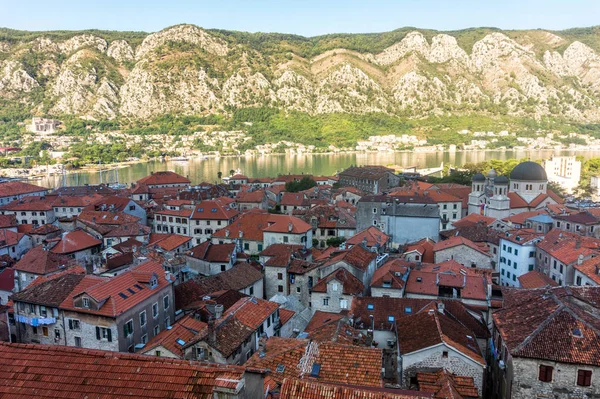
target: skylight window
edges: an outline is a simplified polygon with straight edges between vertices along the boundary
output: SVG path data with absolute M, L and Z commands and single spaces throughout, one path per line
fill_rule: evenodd
M 374 309 L 374 305 L 372 304 L 368 304 L 367 307 L 368 310 L 372 310 Z
M 181 346 L 185 345 L 186 342 L 185 341 L 181 339 L 177 339 L 176 342 Z
M 390 315 L 388 317 L 388 322 L 393 322 L 395 321 L 395 317 Z

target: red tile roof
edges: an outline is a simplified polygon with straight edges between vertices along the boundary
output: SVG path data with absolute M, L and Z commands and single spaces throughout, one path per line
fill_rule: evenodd
M 557 286 L 558 284 L 553 280 L 545 274 L 535 270 L 532 270 L 518 277 L 521 288 L 529 289 L 534 288 L 542 288 L 548 286 Z
M 141 398 L 190 397 L 208 399 L 215 397 L 213 392 L 223 389 L 231 389 L 242 388 L 243 368 L 213 364 L 209 364 L 134 354 L 129 354 L 60 346 L 14 344 L 0 343 L 0 395 L 4 398 L 22 398 L 26 397 L 49 398 L 85 397 L 120 398 L 125 396 Z
M 576 263 L 574 266 L 575 269 L 593 281 L 600 286 L 600 276 L 599 272 L 600 268 L 600 258 L 596 256 L 584 261 L 583 261 L 581 265 Z M 551 281 L 556 285 L 555 281 L 548 278 Z
M 113 278 L 91 281 L 82 281 L 86 285 L 75 288 L 70 296 L 63 301 L 60 307 L 82 313 L 88 313 L 111 317 L 116 317 L 141 303 L 173 282 L 166 280 L 164 269 L 160 263 L 153 261 L 147 261 Z M 88 296 L 101 305 L 98 309 L 74 307 L 74 298 L 82 295 Z M 146 285 L 154 274 L 157 278 L 158 284 L 155 288 L 151 289 Z M 89 279 L 93 277 L 98 278 L 94 276 L 85 276 Z M 136 292 L 131 295 L 130 289 Z
M 437 306 L 432 303 L 413 315 L 397 323 L 397 331 L 399 343 L 402 353 L 407 354 L 443 343 L 453 348 L 481 365 L 485 365 L 485 361 L 472 332 L 461 324 L 442 313 L 438 311 Z
M 230 208 L 231 201 L 226 201 L 222 199 L 217 199 L 213 200 L 203 201 L 196 205 L 191 215 L 191 220 L 229 220 L 239 216 L 239 211 L 231 207 Z
M 546 252 L 551 256 L 568 265 L 572 264 L 578 260 L 579 256 L 586 257 L 597 255 L 600 251 L 600 239 L 582 236 L 578 234 L 566 232 L 556 229 L 551 229 L 546 235 L 537 245 L 538 248 Z
M 236 244 L 232 243 L 228 244 L 213 244 L 209 241 L 205 241 L 189 250 L 186 254 L 187 255 L 194 258 L 204 260 L 208 262 L 230 262 L 232 256 L 236 250 Z
M 45 275 L 56 272 L 73 263 L 73 261 L 70 257 L 61 255 L 45 250 L 44 250 L 43 246 L 38 246 L 31 249 L 14 265 L 14 269 L 20 271 L 38 275 Z
M 491 254 L 483 249 L 472 241 L 468 239 L 461 236 L 455 236 L 446 240 L 440 241 L 436 243 L 433 247 L 433 251 L 436 252 L 442 251 L 446 249 L 453 248 L 459 246 L 465 246 L 477 251 L 487 256 L 491 256 Z
M 75 230 L 75 231 L 64 233 L 56 245 L 51 248 L 50 252 L 57 254 L 62 254 L 66 255 L 102 245 L 102 241 L 99 240 L 82 230 Z
M 340 262 L 344 262 L 362 271 L 367 271 L 369 264 L 375 260 L 377 256 L 377 254 L 366 249 L 360 245 L 356 245 L 347 250 L 342 250 L 331 253 L 331 257 L 323 265 L 324 267 L 336 264 Z
M 14 288 L 14 269 L 9 267 L 3 270 L 0 274 L 0 291 L 6 291 L 11 292 Z
M 285 378 L 309 378 L 313 364 L 320 364 L 319 381 L 326 383 L 353 384 L 375 387 L 382 387 L 383 383 L 381 375 L 382 361 L 382 349 L 366 348 L 329 342 L 317 343 L 302 339 L 270 337 L 266 343 L 266 350 L 262 358 L 257 350 L 246 364 L 248 368 L 270 369 L 269 377 L 278 384 L 282 383 Z M 300 361 L 308 350 L 314 353 L 314 357 L 309 357 L 304 368 L 299 368 Z
M 477 224 L 482 223 L 488 226 L 492 225 L 496 220 L 495 218 L 489 217 L 476 213 L 472 213 L 461 219 L 452 223 L 455 228 L 461 227 L 472 226 Z
M 305 195 L 301 193 L 284 192 L 281 199 L 280 204 L 283 206 L 309 206 L 309 202 Z
M 514 224 L 520 225 L 524 225 L 526 220 L 532 217 L 542 214 L 547 214 L 547 210 L 541 209 L 540 210 L 524 212 L 519 213 L 508 217 L 503 219 L 502 220 L 506 222 L 510 222 Z
M 127 224 L 121 225 L 115 228 L 105 235 L 104 237 L 131 237 L 144 236 L 149 235 L 151 231 L 151 227 L 138 223 L 131 224 Z
M 184 245 L 192 240 L 191 237 L 175 234 L 152 233 L 149 238 L 147 246 L 150 247 L 157 247 L 162 249 L 166 251 L 172 251 L 183 245 Z
M 420 269 L 415 269 L 410 272 L 405 289 L 406 293 L 438 296 L 440 286 L 451 287 L 460 289 L 460 298 L 468 299 L 487 300 L 487 282 L 491 280 L 491 276 L 492 270 L 485 269 L 467 268 L 453 260 L 435 264 L 423 264 Z
M 443 369 L 433 372 L 417 372 L 417 378 L 419 391 L 434 393 L 435 398 L 443 399 L 450 398 L 454 399 L 471 398 L 479 398 L 480 396 L 477 388 L 472 377 L 459 376 Z
M 241 203 L 262 203 L 265 197 L 265 190 L 256 190 L 254 191 L 241 191 L 237 194 L 236 198 L 236 202 Z
M 276 311 L 279 307 L 278 303 L 265 300 L 253 297 L 247 297 L 239 300 L 226 311 L 223 315 L 224 319 L 229 316 L 236 318 L 245 325 L 254 330 L 258 329 L 260 325 Z
M 342 319 L 346 317 L 344 314 L 338 313 L 324 312 L 317 309 L 313 315 L 307 326 L 305 327 L 305 331 L 310 333 L 312 331 L 322 327 L 330 323 L 335 322 Z
M 4 229 L 13 227 L 17 227 L 18 225 L 16 217 L 13 213 L 9 215 L 0 215 L 0 229 Z
M 137 184 L 154 185 L 165 185 L 174 184 L 183 185 L 191 183 L 189 179 L 174 172 L 168 171 L 157 171 L 159 172 L 154 172 L 150 175 L 138 180 Z
M 49 189 L 42 187 L 24 182 L 14 181 L 9 181 L 7 182 L 0 183 L 0 197 L 9 197 L 27 194 L 45 192 Z
M 304 212 L 301 218 L 308 223 L 318 228 L 329 229 L 349 229 L 356 230 L 356 219 L 346 210 L 333 205 L 317 205 Z M 314 218 L 316 225 L 311 222 Z
M 263 241 L 263 232 L 302 234 L 311 230 L 311 226 L 302 220 L 292 216 L 271 214 L 263 210 L 252 210 L 241 215 L 230 225 L 214 233 L 213 237 L 226 237 L 228 231 L 231 238 L 238 238 L 241 231 L 244 239 L 256 241 Z
M 434 248 L 435 242 L 434 242 L 428 238 L 425 238 L 421 240 L 414 243 L 405 244 L 406 246 L 404 253 L 405 254 L 413 252 L 417 252 L 420 256 L 420 261 L 426 263 L 434 263 Z
M 189 314 L 172 324 L 170 329 L 166 329 L 162 331 L 148 342 L 143 349 L 144 353 L 160 346 L 182 359 L 184 358 L 184 345 L 202 333 L 204 333 L 208 326 L 207 324 L 193 317 L 193 315 Z
M 96 211 L 84 210 L 78 215 L 77 220 L 86 224 L 91 225 L 105 225 L 116 226 L 126 224 L 136 223 L 140 221 L 140 218 L 121 212 L 100 211 Z
M 261 252 L 260 252 L 259 256 L 268 258 L 264 265 L 274 267 L 286 267 L 290 264 L 291 260 L 296 258 L 300 259 L 308 257 L 309 253 L 304 250 L 304 246 L 288 244 L 273 244 L 268 247 Z
M 388 241 L 390 237 L 375 227 L 371 226 L 366 229 L 356 233 L 356 234 L 349 238 L 346 242 L 347 245 L 358 245 L 362 243 L 366 239 L 366 245 L 369 247 L 374 247 L 378 244 L 383 247 Z
M 243 289 L 252 285 L 263 278 L 263 274 L 255 268 L 249 263 L 244 262 L 240 262 L 230 269 L 216 275 L 189 280 L 180 284 L 175 287 L 175 301 L 178 309 L 183 309 L 196 302 L 202 300 L 203 297 L 214 292 L 226 290 L 233 290 L 237 291 Z M 259 292 L 254 294 L 260 295 Z
M 494 323 L 504 343 L 513 357 L 521 357 L 583 365 L 600 366 L 600 315 L 600 287 L 584 286 L 586 287 L 571 286 L 527 290 L 519 289 L 508 289 L 503 292 L 505 307 L 493 313 Z
M 375 270 L 371 282 L 370 287 L 375 288 L 382 288 L 384 287 L 394 289 L 402 289 L 405 285 L 405 281 L 403 277 L 407 274 L 410 269 L 410 263 L 400 259 L 396 258 L 389 260 L 382 266 Z
M 317 292 L 326 293 L 328 283 L 333 280 L 337 280 L 342 286 L 342 293 L 345 295 L 360 295 L 364 292 L 364 287 L 361 281 L 359 280 L 344 268 L 339 268 L 321 279 L 318 283 L 313 286 L 312 291 Z
M 303 380 L 292 378 L 285 378 L 282 384 L 279 399 L 321 399 L 323 398 L 332 399 L 423 399 L 432 398 L 431 394 L 404 390 L 378 388 L 350 385 L 341 385 L 327 384 L 311 380 Z
M 27 196 L 22 198 L 18 200 L 13 201 L 0 207 L 1 210 L 10 211 L 53 211 L 53 198 L 47 197 L 31 196 Z

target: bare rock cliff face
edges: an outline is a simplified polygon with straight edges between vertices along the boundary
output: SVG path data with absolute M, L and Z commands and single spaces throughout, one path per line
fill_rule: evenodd
M 581 122 L 600 122 L 600 57 L 595 49 L 577 40 L 569 40 L 554 33 L 537 31 L 525 34 L 495 32 L 484 34 L 467 47 L 457 35 L 409 32 L 394 44 L 380 51 L 367 52 L 341 48 L 323 50 L 311 57 L 302 58 L 285 40 L 259 48 L 221 32 L 210 32 L 191 25 L 178 25 L 133 41 L 126 38 L 103 38 L 85 32 L 60 41 L 55 36 L 41 35 L 27 42 L 0 41 L 0 97 L 31 103 L 40 99 L 32 94 L 41 92 L 49 114 L 70 114 L 99 119 L 120 117 L 146 119 L 169 113 L 196 114 L 223 113 L 235 108 L 265 106 L 314 114 L 343 112 L 359 114 L 377 112 L 413 117 L 464 112 L 482 112 L 539 118 L 549 116 Z

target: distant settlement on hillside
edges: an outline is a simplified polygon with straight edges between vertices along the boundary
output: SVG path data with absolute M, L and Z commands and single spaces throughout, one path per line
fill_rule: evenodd
M 600 212 L 594 203 L 567 200 L 553 189 L 560 184 L 567 192 L 578 186 L 581 164 L 573 158 L 554 158 L 543 165 L 529 161 L 520 163 L 504 176 L 493 169 L 471 175 L 471 185 L 429 182 L 415 171 L 402 173 L 383 166 L 352 166 L 334 176 L 288 175 L 255 178 L 234 172 L 217 183 L 192 184 L 189 178 L 170 171 L 153 172 L 130 186 L 91 185 L 65 186 L 51 190 L 13 179 L 0 183 L 0 321 L 0 368 L 20 371 L 1 374 L 0 393 L 5 397 L 91 395 L 121 398 L 125 388 L 132 397 L 173 397 L 195 391 L 199 397 L 295 399 L 371 397 L 385 399 L 434 398 L 552 398 L 594 397 L 600 395 Z M 53 129 L 52 122 L 40 121 L 40 129 Z M 121 378 L 103 378 L 103 373 L 120 374 Z

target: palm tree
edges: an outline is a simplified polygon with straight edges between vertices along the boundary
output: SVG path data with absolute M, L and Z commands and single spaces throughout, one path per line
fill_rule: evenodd
M 220 170 L 217 174 L 218 180 L 221 180 L 222 178 L 222 174 L 223 174 Z
M 235 170 L 231 169 L 230 172 L 230 176 L 233 176 L 235 174 Z

